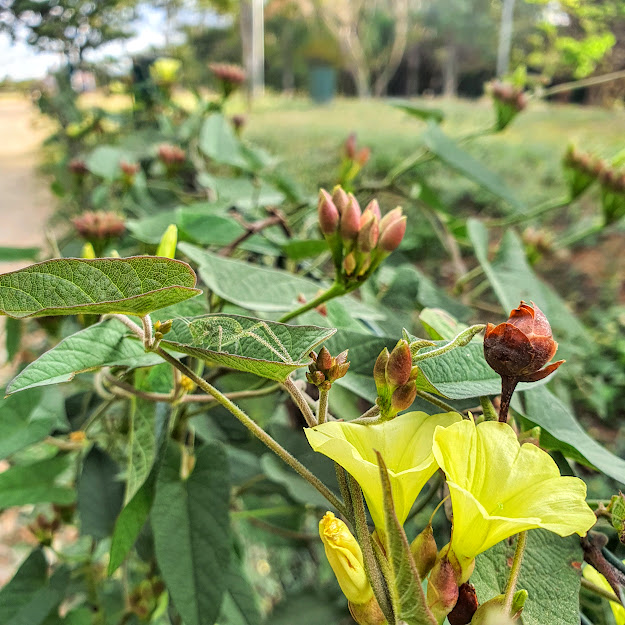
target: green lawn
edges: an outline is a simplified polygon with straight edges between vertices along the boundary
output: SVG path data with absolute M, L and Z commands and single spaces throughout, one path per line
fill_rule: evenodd
M 385 174 L 400 159 L 418 148 L 418 138 L 425 124 L 380 100 L 338 99 L 328 106 L 317 106 L 305 99 L 290 99 L 269 96 L 253 104 L 245 136 L 283 158 L 285 170 L 312 192 L 319 183 L 332 184 L 335 180 L 341 144 L 350 132 L 357 132 L 360 144 L 372 147 L 372 158 L 363 174 L 371 179 Z M 476 140 L 466 146 L 467 150 L 491 169 L 500 174 L 525 203 L 530 205 L 560 195 L 564 190 L 560 162 L 568 143 L 572 141 L 583 149 L 590 150 L 604 157 L 611 157 L 624 148 L 625 124 L 625 111 L 613 111 L 590 107 L 549 104 L 538 101 L 532 103 L 505 131 L 497 135 Z M 462 100 L 420 99 L 414 102 L 444 110 L 447 115 L 442 127 L 450 136 L 459 136 L 491 125 L 493 114 L 491 102 L 487 98 L 477 101 Z M 449 201 L 456 201 L 475 189 L 471 183 L 453 176 L 441 168 L 429 168 L 430 179 Z

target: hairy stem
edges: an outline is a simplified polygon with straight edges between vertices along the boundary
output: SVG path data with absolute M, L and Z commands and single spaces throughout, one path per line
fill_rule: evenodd
M 278 319 L 278 322 L 284 323 L 310 310 L 315 308 L 332 299 L 338 297 L 347 293 L 347 289 L 335 281 L 326 291 L 325 291 L 313 299 L 293 311 L 287 313 Z
M 417 390 L 417 396 L 440 408 L 446 412 L 459 412 L 454 407 L 450 405 L 431 394 L 421 390 Z
M 505 592 L 504 608 L 503 609 L 505 616 L 510 616 L 511 608 L 516 587 L 520 572 L 525 549 L 527 538 L 527 532 L 523 532 L 519 533 L 516 549 Z
M 393 624 L 395 621 L 393 614 L 391 604 L 387 595 L 387 586 L 375 556 L 372 539 L 367 522 L 362 491 L 358 483 L 349 474 L 348 478 L 355 523 L 354 524 L 358 541 L 362 550 L 365 569 L 377 601 L 388 622 Z
M 317 422 L 320 424 L 324 423 L 326 420 L 328 405 L 328 400 L 329 390 L 319 389 L 319 402 L 317 414 Z
M 490 421 L 498 421 L 498 416 L 492 403 L 488 396 L 480 396 L 480 404 L 482 408 L 485 420 Z
M 188 377 L 200 388 L 212 397 L 232 414 L 255 436 L 322 494 L 335 508 L 341 514 L 346 515 L 346 511 L 344 506 L 329 488 L 266 432 L 242 410 L 227 397 L 205 380 L 197 375 L 183 363 L 159 347 L 156 351 L 164 360 L 171 364 Z
M 301 412 L 309 427 L 313 427 L 317 425 L 317 421 L 304 395 L 289 376 L 284 382 L 283 385 Z

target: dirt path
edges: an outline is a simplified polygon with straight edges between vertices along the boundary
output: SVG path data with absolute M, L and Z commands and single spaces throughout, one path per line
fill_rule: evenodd
M 44 225 L 54 206 L 54 200 L 51 196 L 46 182 L 37 173 L 40 146 L 46 134 L 45 128 L 37 118 L 37 113 L 26 98 L 10 97 L 0 97 L 0 180 L 0 246 L 44 246 Z M 0 268 L 2 272 L 10 270 L 4 263 Z M 19 264 L 10 266 L 15 269 Z

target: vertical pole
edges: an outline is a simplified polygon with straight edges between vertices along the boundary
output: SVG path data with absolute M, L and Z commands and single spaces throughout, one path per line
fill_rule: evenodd
M 264 9 L 263 0 L 252 0 L 252 56 L 251 63 L 252 67 L 251 84 L 252 97 L 262 96 L 264 92 Z
M 509 68 L 510 54 L 512 41 L 513 19 L 515 0 L 503 0 L 502 14 L 501 19 L 499 41 L 496 74 L 500 78 L 507 73 Z

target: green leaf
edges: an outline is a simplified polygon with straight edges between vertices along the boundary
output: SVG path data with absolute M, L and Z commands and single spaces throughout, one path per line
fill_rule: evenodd
M 198 144 L 202 152 L 211 159 L 218 163 L 229 165 L 245 169 L 249 168 L 250 164 L 244 155 L 240 141 L 236 136 L 229 121 L 221 113 L 214 113 L 206 118 L 200 131 L 199 140 Z
M 488 258 L 489 239 L 487 227 L 477 219 L 470 219 L 467 225 L 468 233 L 479 261 L 505 313 L 517 307 L 521 300 L 536 302 L 548 318 L 560 346 L 557 357 L 568 359 L 575 354 L 584 354 L 593 343 L 586 329 L 555 291 L 538 277 L 528 264 L 522 242 L 513 230 L 508 229 L 504 235 L 497 253 L 492 262 Z
M 328 286 L 295 275 L 286 271 L 262 267 L 245 262 L 217 256 L 186 243 L 180 243 L 178 249 L 185 254 L 195 263 L 199 265 L 199 274 L 210 290 L 225 300 L 248 310 L 260 312 L 284 312 L 293 310 L 301 306 L 302 299 L 311 300 Z M 352 316 L 364 319 L 385 319 L 385 314 L 349 296 L 341 298 L 341 303 L 348 307 Z
M 119 468 L 107 453 L 94 446 L 84 460 L 82 471 L 78 485 L 77 504 L 81 525 L 81 534 L 91 536 L 96 539 L 102 539 L 112 534 L 116 518 L 122 507 L 124 491 L 124 485 L 118 478 Z
M 230 556 L 229 502 L 230 496 L 229 476 L 226 453 L 220 443 L 212 442 L 196 450 L 194 469 L 186 480 L 180 477 L 181 457 L 179 447 L 172 443 L 169 447 L 158 477 L 156 493 L 151 516 L 157 562 L 174 604 L 186 625 L 214 625 L 219 613 L 226 585 L 224 571 L 228 571 Z
M 589 436 L 564 403 L 560 400 L 546 387 L 542 387 L 523 394 L 525 408 L 523 415 L 531 424 L 540 426 L 542 430 L 540 439 L 541 445 L 549 449 L 558 449 L 568 456 L 595 467 L 621 484 L 625 484 L 625 460 L 613 454 Z M 558 444 L 558 440 L 566 445 Z
M 517 588 L 528 590 L 529 596 L 522 614 L 522 625 L 579 625 L 579 598 L 581 571 L 583 556 L 578 536 L 562 538 L 545 530 L 529 530 L 527 540 L 527 544 Z M 504 541 L 477 557 L 475 570 L 470 580 L 475 586 L 479 602 L 482 603 L 504 592 L 516 544 Z
M 262 267 L 245 262 L 216 256 L 189 244 L 181 243 L 178 248 L 199 266 L 199 275 L 211 291 L 226 300 L 247 309 L 262 312 L 286 312 L 301 306 L 301 296 L 308 300 L 314 298 L 323 287 L 319 284 L 288 272 Z
M 29 601 L 23 605 L 19 611 L 13 615 L 11 619 L 7 621 L 2 621 L 4 625 L 41 625 L 47 618 L 61 603 L 65 598 L 70 579 L 70 570 L 62 566 L 56 570 L 46 584 L 29 596 Z
M 349 614 L 346 606 L 341 608 L 337 601 L 329 600 L 330 589 L 324 588 L 309 588 L 297 594 L 289 595 L 269 614 L 268 622 L 272 625 L 317 625 L 325 623 L 334 625 L 349 621 Z
M 10 397 L 0 400 L 0 430 L 3 434 L 0 438 L 0 460 L 14 453 L 46 438 L 55 428 L 66 426 L 66 419 L 64 401 L 60 392 L 55 389 L 50 389 L 44 392 L 38 389 L 19 396 Z
M 146 353 L 141 342 L 128 337 L 129 329 L 117 320 L 108 320 L 88 327 L 66 338 L 29 365 L 10 382 L 6 392 L 10 394 L 32 388 L 71 381 L 76 374 L 104 367 L 116 366 L 133 368 L 156 365 L 163 361 L 157 354 Z
M 42 551 L 39 547 L 31 552 L 12 578 L 0 591 L 0 622 L 6 624 L 26 605 L 31 601 L 33 596 L 46 585 L 48 564 Z
M 444 133 L 436 123 L 429 122 L 427 130 L 420 136 L 427 147 L 444 163 L 480 186 L 506 202 L 516 210 L 523 210 L 523 206 L 516 196 L 505 184 L 500 177 L 487 168 L 459 146 L 456 142 Z
M 21 344 L 23 332 L 23 325 L 21 320 L 10 318 L 12 317 L 7 317 L 5 324 L 6 341 L 5 343 L 7 355 L 7 361 L 11 363 L 19 351 Z
M 412 116 L 426 121 L 431 120 L 436 123 L 440 123 L 444 120 L 445 116 L 444 112 L 440 109 L 425 107 L 417 103 L 407 100 L 395 100 L 391 102 L 392 106 L 399 109 Z
M 148 477 L 120 513 L 116 521 L 112 537 L 108 570 L 108 576 L 112 575 L 122 563 L 135 543 L 148 518 L 155 495 L 156 481 L 160 468 L 160 464 L 164 456 L 168 438 L 168 424 L 167 416 L 159 424 L 159 428 L 157 445 L 159 451 Z
M 151 471 L 156 455 L 156 404 L 136 397 L 129 400 L 130 406 L 130 425 L 128 447 L 128 466 L 126 474 L 126 488 L 124 500 L 127 504 L 142 486 Z
M 385 463 L 380 453 L 375 451 L 377 458 L 383 490 L 386 527 L 386 549 L 391 577 L 389 581 L 389 587 L 394 613 L 398 621 L 402 621 L 409 625 L 437 625 L 437 622 L 428 608 L 422 586 L 406 535 L 401 524 L 396 517 L 390 481 Z
M 218 621 L 219 625 L 261 625 L 263 619 L 260 612 L 254 590 L 246 576 L 241 563 L 232 555 L 230 566 L 225 574 L 225 582 L 226 590 L 221 608 L 221 612 Z
M 26 260 L 32 261 L 36 261 L 39 255 L 40 249 L 34 247 L 26 248 L 8 247 L 0 246 L 0 262 L 10 262 Z
M 451 340 L 468 327 L 467 325 L 459 322 L 445 310 L 437 308 L 424 308 L 419 315 L 419 319 L 427 332 L 433 340 Z
M 296 260 L 300 260 L 313 257 L 316 257 L 323 253 L 328 251 L 328 245 L 326 241 L 322 239 L 308 239 L 304 240 L 291 240 L 282 245 L 282 250 L 287 257 Z
M 73 503 L 75 496 L 74 491 L 69 488 L 55 485 L 55 479 L 69 467 L 71 462 L 70 456 L 60 454 L 52 458 L 26 465 L 16 465 L 0 474 L 0 505 L 4 508 L 47 502 L 65 505 Z
M 126 313 L 140 316 L 199 294 L 200 290 L 194 288 L 196 279 L 193 270 L 185 263 L 176 260 L 154 257 L 132 257 L 88 260 L 80 259 L 57 259 L 36 264 L 14 272 L 0 275 L 0 313 L 16 318 L 86 313 L 91 314 Z
M 225 315 L 218 314 L 203 316 L 191 319 L 174 319 L 172 330 L 162 342 L 162 346 L 240 371 L 247 372 L 278 381 L 284 381 L 292 371 L 305 366 L 310 362 L 309 353 L 315 347 L 334 334 L 336 329 L 313 326 L 294 326 L 235 315 Z
M 136 158 L 135 154 L 125 149 L 107 145 L 98 146 L 87 158 L 86 163 L 88 168 L 91 173 L 107 180 L 113 180 L 121 176 L 121 170 L 120 165 L 122 161 L 130 162 L 135 162 Z

